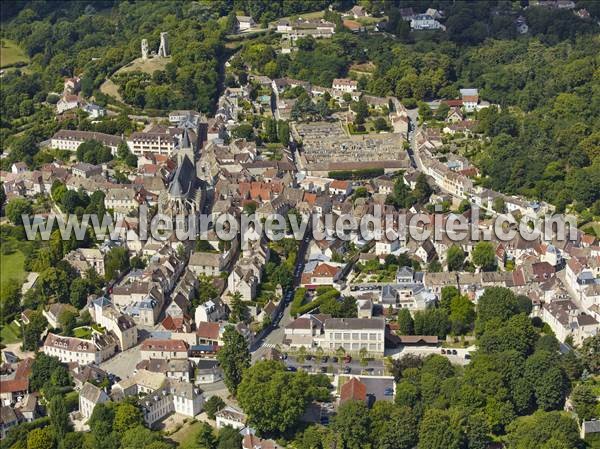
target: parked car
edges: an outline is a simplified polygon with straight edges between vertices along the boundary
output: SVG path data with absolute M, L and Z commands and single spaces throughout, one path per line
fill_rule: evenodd
M 292 372 L 296 372 L 297 370 L 297 368 L 293 366 L 289 366 L 285 369 L 288 371 Z
M 320 367 L 320 372 L 322 373 L 326 373 L 327 371 L 327 367 L 323 366 Z
M 350 363 L 352 361 L 352 357 L 350 355 L 346 355 L 344 358 L 344 363 Z
M 442 355 L 446 354 L 446 353 L 445 349 L 441 349 L 441 354 L 444 354 Z
M 345 366 L 347 367 L 344 367 L 343 371 L 346 375 L 347 374 L 351 373 L 351 368 L 349 366 Z
M 384 395 L 387 396 L 392 396 L 393 394 L 393 388 L 391 387 L 389 387 L 384 390 Z
M 332 357 L 332 363 L 338 363 L 338 357 L 334 357 L 336 356 Z
M 453 351 L 452 349 L 452 354 L 455 355 L 457 355 L 458 354 L 456 349 L 454 349 Z
M 467 353 L 464 355 L 465 360 L 466 359 L 469 360 L 471 359 L 471 355 Z
M 327 363 L 329 359 L 329 357 L 327 356 L 323 356 L 321 359 L 321 363 Z

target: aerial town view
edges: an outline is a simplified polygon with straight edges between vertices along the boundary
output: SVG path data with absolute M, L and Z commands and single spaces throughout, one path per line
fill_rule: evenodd
M 0 449 L 600 449 L 600 0 L 3 0 L 0 7 Z

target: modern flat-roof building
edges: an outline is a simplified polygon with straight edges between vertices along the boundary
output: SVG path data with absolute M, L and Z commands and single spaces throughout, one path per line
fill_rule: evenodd
M 314 339 L 316 345 L 327 351 L 332 352 L 341 347 L 347 352 L 354 352 L 358 353 L 363 348 L 371 353 L 384 355 L 385 329 L 385 320 L 382 318 L 331 318 L 325 320 L 323 334 L 317 335 Z

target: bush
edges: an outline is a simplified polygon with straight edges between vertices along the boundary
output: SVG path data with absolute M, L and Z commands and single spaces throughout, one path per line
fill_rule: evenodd
M 294 296 L 291 307 L 291 311 L 290 312 L 292 316 L 294 316 L 298 315 L 298 311 L 302 305 L 304 301 L 306 294 L 306 288 L 298 288 L 295 293 Z

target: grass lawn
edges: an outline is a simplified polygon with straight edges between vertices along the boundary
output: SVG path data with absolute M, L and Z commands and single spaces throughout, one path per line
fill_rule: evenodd
M 198 433 L 200 429 L 202 421 L 198 421 L 192 424 L 187 423 L 179 430 L 170 436 L 169 438 L 178 443 L 178 447 L 184 449 L 192 449 L 197 447 L 197 439 Z
M 12 278 L 17 279 L 20 283 L 24 282 L 27 276 L 27 273 L 24 269 L 24 263 L 25 257 L 23 253 L 17 250 L 11 254 L 0 254 L 0 283 L 3 284 Z
M 1 43 L 0 50 L 0 68 L 9 67 L 17 63 L 28 63 L 29 59 L 23 50 L 18 46 L 16 42 L 9 40 L 3 39 Z
M 87 327 L 80 327 L 73 329 L 73 335 L 78 338 L 85 339 L 90 339 L 92 335 L 92 332 L 91 328 Z
M 10 344 L 19 342 L 21 339 L 21 333 L 19 327 L 14 321 L 2 327 L 0 331 L 0 339 L 3 344 Z

